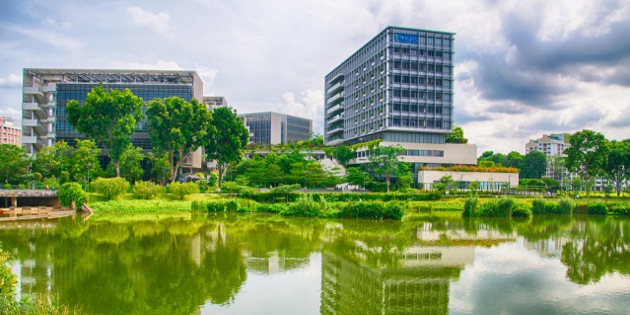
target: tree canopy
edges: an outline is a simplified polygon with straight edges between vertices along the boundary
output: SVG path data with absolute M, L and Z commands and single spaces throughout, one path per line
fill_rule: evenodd
M 128 88 L 122 91 L 114 89 L 108 92 L 101 86 L 95 86 L 88 94 L 82 106 L 75 100 L 69 101 L 66 108 L 69 122 L 77 132 L 83 133 L 88 137 L 103 147 L 116 168 L 116 176 L 120 176 L 120 170 L 119 165 L 120 157 L 130 142 L 130 136 L 135 130 L 138 120 L 143 117 L 142 111 L 144 104 L 142 98 L 135 96 Z
M 605 162 L 606 155 L 608 154 L 608 141 L 601 133 L 586 129 L 572 134 L 569 141 L 571 146 L 563 151 L 567 156 L 565 163 L 566 167 L 572 172 L 579 173 L 587 182 L 590 177 L 597 176 L 600 171 L 602 166 Z
M 397 175 L 401 161 L 397 158 L 406 150 L 399 146 L 378 146 L 369 150 L 368 158 L 370 162 L 369 167 L 374 175 L 383 176 L 387 184 L 387 192 L 390 192 L 390 188 L 391 178 Z
M 445 139 L 446 143 L 467 144 L 469 140 L 464 137 L 464 132 L 462 128 L 458 126 L 455 126 L 450 134 L 447 134 Z
M 523 159 L 520 175 L 521 178 L 533 178 L 540 179 L 546 173 L 547 167 L 547 158 L 545 154 L 539 151 L 532 151 L 525 155 Z
M 0 144 L 0 168 L 0 179 L 5 183 L 11 184 L 20 182 L 21 179 L 26 177 L 31 161 L 24 148 L 10 144 Z
M 195 99 L 189 102 L 182 98 L 178 97 L 172 97 L 164 99 L 155 99 L 148 103 L 147 115 L 150 137 L 153 148 L 156 152 L 167 152 L 169 157 L 170 168 L 170 180 L 175 182 L 178 171 L 181 166 L 186 155 L 197 149 L 202 145 L 212 117 L 211 113 L 206 109 L 205 105 L 200 103 Z
M 218 107 L 212 111 L 212 119 L 205 133 L 205 137 L 204 146 L 207 158 L 216 160 L 219 173 L 219 188 L 222 182 L 224 173 L 230 163 L 239 163 L 243 157 L 243 151 L 249 140 L 249 133 L 241 120 L 233 109 L 228 107 Z

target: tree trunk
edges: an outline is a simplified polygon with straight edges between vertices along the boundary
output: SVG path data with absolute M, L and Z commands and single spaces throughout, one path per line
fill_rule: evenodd
M 390 191 L 390 176 L 386 176 L 387 190 L 388 194 Z
M 120 177 L 120 161 L 114 161 L 113 164 L 114 162 L 116 173 L 116 177 Z

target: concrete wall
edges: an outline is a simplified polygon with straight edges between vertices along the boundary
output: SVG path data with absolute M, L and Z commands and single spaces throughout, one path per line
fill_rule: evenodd
M 477 181 L 481 184 L 480 190 L 497 189 L 501 183 L 509 183 L 509 187 L 516 187 L 519 183 L 519 173 L 499 173 L 477 172 L 464 172 L 442 171 L 420 171 L 418 174 L 418 182 L 424 184 L 424 189 L 431 189 L 432 185 L 440 180 L 444 176 L 450 175 L 455 181 L 471 182 Z

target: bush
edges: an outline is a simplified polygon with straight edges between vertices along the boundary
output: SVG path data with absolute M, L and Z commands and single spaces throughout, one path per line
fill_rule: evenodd
M 92 186 L 96 192 L 103 196 L 104 200 L 109 200 L 114 199 L 118 196 L 125 193 L 129 190 L 130 186 L 129 182 L 125 179 L 121 177 L 117 177 L 113 178 L 99 178 L 92 182 Z
M 135 198 L 140 199 L 153 199 L 163 193 L 163 187 L 152 182 L 136 181 L 133 187 L 133 194 Z
M 237 204 L 237 212 L 252 212 L 256 211 L 257 207 L 257 202 L 253 200 L 247 199 L 238 199 Z
M 467 217 L 474 217 L 476 213 L 475 213 L 478 206 L 478 201 L 479 201 L 477 196 L 471 196 L 466 199 L 464 206 L 464 210 L 462 214 L 462 216 Z
M 630 215 L 630 204 L 626 203 L 611 203 L 613 204 L 608 204 L 608 209 L 612 215 Z
M 234 198 L 229 200 L 204 201 L 193 201 L 191 205 L 192 210 L 197 211 L 220 212 L 234 212 L 238 210 L 238 203 Z
M 500 197 L 497 203 L 497 207 L 495 212 L 497 217 L 511 217 L 512 213 L 512 211 L 514 208 L 516 204 L 514 198 L 508 197 Z
M 596 202 L 588 205 L 588 208 L 587 213 L 593 215 L 606 215 L 608 211 L 607 212 L 607 208 L 604 204 L 597 202 Z
M 77 208 L 80 208 L 83 203 L 87 202 L 88 198 L 86 193 L 82 189 L 81 185 L 75 182 L 69 182 L 62 185 L 58 193 L 58 198 L 61 205 L 65 207 L 70 207 L 74 203 Z
M 315 217 L 317 217 L 321 214 L 322 206 L 320 203 L 316 202 L 309 198 L 300 198 L 297 202 L 289 204 L 285 210 L 279 213 L 281 214 L 279 215 L 286 216 Z
M 526 206 L 522 204 L 516 203 L 513 209 L 512 210 L 512 217 L 531 217 L 532 213 Z
M 178 199 L 183 200 L 186 195 L 195 194 L 195 193 L 199 193 L 199 188 L 196 183 L 192 182 L 182 183 L 184 184 L 177 182 L 171 182 L 167 187 L 168 191 L 172 194 L 176 196 Z
M 537 198 L 532 201 L 532 213 L 535 214 L 544 214 L 545 212 L 545 206 L 546 202 L 545 200 L 541 198 Z
M 257 212 L 276 213 L 281 213 L 282 211 L 286 211 L 287 207 L 285 204 L 279 203 L 275 203 L 277 204 L 257 204 L 256 210 Z
M 571 200 L 567 198 L 563 198 L 558 201 L 558 205 L 561 213 L 564 214 L 572 214 L 575 208 L 575 203 Z

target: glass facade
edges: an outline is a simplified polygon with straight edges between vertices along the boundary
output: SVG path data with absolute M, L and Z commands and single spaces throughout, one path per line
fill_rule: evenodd
M 393 27 L 388 27 L 326 76 L 326 104 L 324 138 L 329 145 L 343 142 L 349 144 L 379 138 L 389 141 L 423 143 L 444 143 L 445 135 L 449 133 L 452 127 L 453 111 L 453 33 Z M 403 133 L 382 132 L 400 129 Z M 410 132 L 419 136 L 409 136 Z M 397 139 L 388 139 L 383 136 Z
M 263 113 L 256 113 L 244 114 L 238 115 L 243 119 L 244 123 L 248 128 L 250 133 L 250 141 L 260 145 L 287 143 L 309 139 L 312 132 L 312 120 L 288 115 L 271 112 L 265 112 Z
M 57 85 L 57 106 L 56 117 L 57 122 L 56 127 L 57 141 L 62 140 L 73 146 L 75 145 L 76 139 L 84 139 L 84 135 L 75 132 L 67 120 L 66 107 L 68 101 L 75 100 L 81 104 L 85 101 L 87 95 L 94 87 L 100 85 L 95 83 L 61 83 Z M 190 101 L 192 98 L 192 86 L 188 85 L 176 84 L 171 85 L 167 84 L 103 84 L 102 86 L 107 90 L 115 89 L 122 90 L 129 88 L 136 96 L 140 97 L 147 103 L 154 99 L 161 98 L 166 98 L 174 96 L 180 97 Z M 148 127 L 145 119 L 137 123 L 137 129 L 136 133 L 132 135 L 132 142 L 134 146 L 140 147 L 144 150 L 151 150 L 151 145 L 148 133 Z M 146 104 L 143 111 L 146 112 Z

